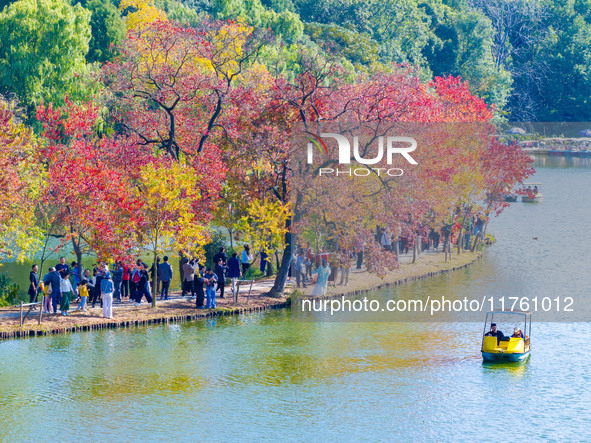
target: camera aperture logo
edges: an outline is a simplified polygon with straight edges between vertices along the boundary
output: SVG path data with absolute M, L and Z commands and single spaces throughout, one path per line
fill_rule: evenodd
M 318 135 L 308 131 L 304 131 L 308 140 L 307 149 L 307 164 L 313 164 L 316 150 L 323 156 L 330 157 L 328 146 L 324 139 L 329 138 L 336 140 L 338 147 L 338 164 L 343 165 L 350 165 L 353 160 L 366 167 L 348 168 L 322 167 L 318 169 L 318 176 L 328 175 L 369 176 L 372 172 L 379 175 L 398 177 L 404 175 L 404 170 L 397 167 L 368 167 L 382 162 L 385 156 L 388 165 L 392 165 L 394 156 L 401 155 L 409 164 L 414 165 L 418 164 L 410 154 L 417 148 L 417 143 L 414 138 L 403 136 L 379 136 L 377 142 L 377 151 L 373 158 L 365 158 L 360 154 L 359 137 L 353 135 L 353 152 L 351 152 L 351 142 L 346 136 L 336 133 L 322 133 Z

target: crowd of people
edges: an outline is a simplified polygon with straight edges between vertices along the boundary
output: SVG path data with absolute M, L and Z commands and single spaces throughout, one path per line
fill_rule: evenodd
M 314 253 L 309 243 L 306 247 L 296 245 L 295 252 L 292 256 L 288 283 L 293 277 L 298 288 L 306 288 L 311 280 L 315 281 L 312 296 L 321 296 L 326 294 L 329 285 L 348 285 L 350 272 L 353 265 L 358 270 L 362 269 L 364 260 L 364 244 L 352 250 L 342 249 L 334 249 L 329 252 L 320 252 Z M 444 250 L 449 244 L 459 244 L 465 249 L 469 249 L 474 236 L 482 236 L 486 219 L 482 214 L 476 214 L 471 217 L 463 218 L 458 210 L 452 223 L 443 225 L 439 230 L 425 225 L 418 229 L 416 236 L 395 234 L 385 227 L 376 226 L 374 241 L 380 245 L 384 250 L 395 253 L 397 258 L 401 255 L 409 253 L 409 248 L 413 247 L 418 240 L 420 251 L 432 250 L 437 251 L 440 247 Z
M 29 291 L 30 303 L 36 303 L 43 296 L 42 308 L 45 314 L 53 313 L 68 316 L 71 302 L 75 300 L 78 304 L 76 310 L 87 312 L 88 304 L 94 309 L 99 302 L 105 318 L 113 318 L 113 301 L 126 302 L 133 302 L 135 306 L 140 306 L 144 298 L 149 305 L 153 303 L 153 286 L 161 300 L 169 300 L 171 283 L 175 274 L 167 256 L 161 262 L 159 257 L 150 267 L 139 258 L 133 265 L 119 260 L 110 266 L 104 262 L 98 262 L 92 270 L 79 268 L 78 263 L 72 262 L 68 266 L 65 256 L 41 278 L 38 274 L 39 268 L 37 264 L 32 265 L 29 280 Z M 232 294 L 237 296 L 238 280 L 248 272 L 253 260 L 249 245 L 245 245 L 241 257 L 234 251 L 229 259 L 222 246 L 213 258 L 214 267 L 204 267 L 197 258 L 183 258 L 180 264 L 182 296 L 196 299 L 196 309 L 216 308 L 216 294 L 219 290 L 219 298 L 225 298 L 226 280 L 230 281 Z M 266 266 L 266 257 L 261 260 L 261 270 Z
M 461 229 L 462 233 L 461 245 L 463 249 L 468 250 L 474 237 L 482 235 L 486 219 L 483 215 L 479 213 L 465 219 L 457 212 L 452 223 L 445 224 L 438 229 L 427 226 L 421 226 L 416 232 L 416 236 L 412 235 L 404 235 L 400 234 L 396 235 L 390 232 L 386 228 L 376 227 L 375 241 L 380 243 L 384 249 L 402 254 L 406 254 L 413 245 L 418 237 L 420 250 L 423 251 L 432 249 L 437 250 L 441 244 L 445 248 L 449 244 L 456 244 Z
M 44 295 L 42 310 L 46 313 L 58 314 L 58 304 L 61 315 L 68 316 L 72 300 L 78 302 L 77 310 L 86 312 L 89 304 L 94 308 L 100 302 L 105 318 L 113 318 L 113 301 L 129 301 L 139 307 L 144 298 L 149 305 L 153 302 L 153 287 L 161 300 L 169 300 L 170 288 L 174 273 L 168 257 L 164 256 L 161 263 L 159 256 L 150 267 L 140 259 L 131 265 L 119 260 L 110 267 L 104 262 L 100 262 L 92 269 L 81 269 L 77 262 L 67 265 L 65 256 L 40 279 L 37 264 L 31 266 L 29 291 L 30 303 L 37 302 L 39 295 Z M 233 295 L 237 297 L 239 279 L 247 274 L 254 260 L 249 245 L 245 245 L 241 255 L 234 251 L 229 258 L 222 246 L 213 258 L 213 267 L 206 267 L 196 258 L 183 258 L 180 265 L 182 297 L 195 298 L 196 309 L 216 308 L 216 297 L 225 298 L 227 282 Z M 350 270 L 355 264 L 357 269 L 361 269 L 363 262 L 363 245 L 355 250 L 338 250 L 331 253 L 314 253 L 309 244 L 305 248 L 297 244 L 291 260 L 288 282 L 294 277 L 298 288 L 306 288 L 314 278 L 313 296 L 325 295 L 329 284 L 336 286 L 340 274 L 340 285 L 348 285 Z M 441 243 L 460 241 L 453 234 L 460 230 L 457 222 L 437 230 L 430 228 L 419 236 L 421 250 L 437 249 Z M 377 226 L 375 239 L 385 250 L 400 254 L 408 253 L 409 247 L 415 240 L 401 235 L 396 236 L 385 228 Z M 467 249 L 470 244 L 470 237 L 483 233 L 484 218 L 476 214 L 472 219 L 464 221 L 463 245 Z M 264 274 L 269 263 L 267 253 L 260 252 L 260 270 Z
M 291 279 L 295 278 L 297 288 L 306 288 L 310 281 L 314 281 L 314 287 L 312 293 L 313 296 L 321 296 L 326 294 L 329 282 L 333 282 L 336 287 L 339 273 L 340 275 L 340 281 L 337 285 L 348 285 L 350 270 L 357 254 L 355 251 L 341 250 L 332 254 L 328 253 L 320 253 L 314 254 L 310 245 L 304 248 L 297 244 L 295 255 L 293 254 L 290 267 L 288 283 L 291 283 Z M 332 260 L 329 264 L 329 255 L 333 256 Z

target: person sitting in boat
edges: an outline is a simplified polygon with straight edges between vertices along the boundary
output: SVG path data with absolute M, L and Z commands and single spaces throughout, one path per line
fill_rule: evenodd
M 504 334 L 499 329 L 498 331 L 496 323 L 491 323 L 491 330 L 484 335 L 487 336 L 493 336 L 497 337 L 497 342 L 501 341 L 502 338 L 504 338 Z
M 533 191 L 534 195 L 537 195 L 539 191 L 538 186 L 534 186 Z
M 519 327 L 516 326 L 514 329 L 514 331 L 512 337 L 515 338 L 520 338 L 524 339 L 524 336 L 522 332 Z

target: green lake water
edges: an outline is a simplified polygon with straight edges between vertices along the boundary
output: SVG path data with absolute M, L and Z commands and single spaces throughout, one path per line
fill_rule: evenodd
M 587 441 L 591 440 L 590 382 L 591 324 L 583 322 L 535 322 L 532 331 L 532 355 L 524 364 L 484 365 L 479 354 L 482 323 L 307 322 L 295 321 L 289 309 L 258 315 L 211 319 L 191 323 L 0 342 L 0 441 L 93 441 L 109 439 L 127 441 L 251 441 L 258 440 L 311 441 Z M 499 218 L 492 221 L 489 229 L 498 239 L 481 262 L 465 270 L 389 290 L 422 297 L 428 294 L 534 295 L 573 294 L 582 310 L 589 302 L 591 247 L 588 234 L 591 206 L 586 190 L 591 182 L 591 168 L 587 160 L 562 164 L 560 159 L 544 159 L 534 179 L 543 183 L 544 202 L 538 205 L 514 204 Z

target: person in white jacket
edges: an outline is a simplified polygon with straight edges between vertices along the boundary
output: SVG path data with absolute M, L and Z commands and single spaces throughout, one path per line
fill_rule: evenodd
M 62 315 L 69 316 L 70 299 L 73 292 L 73 289 L 67 273 L 64 278 L 60 278 L 60 287 L 61 293 L 60 310 L 62 311 Z
M 101 295 L 103 302 L 103 317 L 111 319 L 113 318 L 112 304 L 113 300 L 114 284 L 110 274 L 108 270 L 101 282 Z

